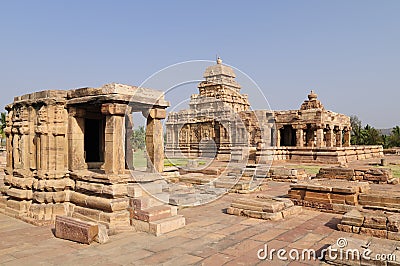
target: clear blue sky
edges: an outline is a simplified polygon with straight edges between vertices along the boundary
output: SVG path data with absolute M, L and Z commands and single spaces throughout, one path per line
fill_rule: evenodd
M 111 82 L 117 82 L 138 85 L 150 75 L 162 68 L 178 62 L 194 59 L 204 59 L 213 60 L 218 53 L 227 64 L 233 65 L 250 75 L 261 88 L 274 110 L 297 109 L 310 90 L 314 88 L 327 109 L 349 115 L 356 114 L 364 122 L 379 128 L 387 128 L 400 124 L 400 1 L 318 1 L 132 1 L 0 1 L 0 108 L 13 101 L 13 96 L 46 89 L 66 89 L 89 86 L 98 86 Z

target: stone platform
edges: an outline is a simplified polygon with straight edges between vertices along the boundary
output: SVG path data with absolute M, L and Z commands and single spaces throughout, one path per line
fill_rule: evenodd
M 396 214 L 382 211 L 360 210 L 353 210 L 343 215 L 341 222 L 337 226 L 340 231 L 371 236 L 390 239 L 400 241 L 400 214 Z
M 305 171 L 305 169 L 281 167 L 271 167 L 269 170 L 267 177 L 270 178 L 275 181 L 291 182 L 307 180 L 309 177 Z
M 227 213 L 232 215 L 243 216 L 260 219 L 276 221 L 286 218 L 291 215 L 298 214 L 302 211 L 302 206 L 295 206 L 291 200 L 283 198 L 263 196 L 260 195 L 255 198 L 240 198 L 233 201 L 230 207 L 227 208 Z
M 360 167 L 356 168 L 338 167 L 333 167 L 329 168 L 321 168 L 318 173 L 316 177 L 319 178 L 340 179 L 351 180 L 368 181 L 372 183 L 376 183 L 383 184 L 387 183 L 390 184 L 395 184 L 399 183 L 398 178 L 394 178 L 392 174 L 392 170 L 389 168 L 370 168 L 366 167 L 362 168 Z
M 354 206 L 359 205 L 358 197 L 361 193 L 365 193 L 369 191 L 370 187 L 368 182 L 349 181 L 345 180 L 323 179 L 314 179 L 307 181 L 303 181 L 290 185 L 289 196 L 293 201 L 297 205 L 319 209 L 327 211 L 331 211 L 339 213 L 343 213 L 354 208 Z

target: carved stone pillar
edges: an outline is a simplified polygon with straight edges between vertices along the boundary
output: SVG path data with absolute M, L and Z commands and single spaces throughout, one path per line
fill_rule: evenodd
M 314 132 L 315 130 L 311 128 L 307 129 L 306 133 L 307 147 L 314 147 Z
M 304 132 L 302 128 L 296 128 L 296 146 L 299 147 L 303 147 L 304 145 Z
M 333 147 L 334 145 L 334 135 L 333 128 L 334 127 L 330 126 L 328 128 L 327 126 L 326 139 L 326 147 Z
M 81 170 L 86 168 L 84 153 L 84 128 L 85 120 L 84 118 L 85 114 L 85 110 L 79 108 L 71 107 L 69 109 L 68 126 L 68 151 L 69 149 L 68 156 L 68 166 L 69 170 Z
M 166 117 L 166 109 L 152 109 L 147 112 L 143 112 L 143 115 L 147 118 L 146 129 L 146 148 L 149 160 L 147 166 L 147 170 L 150 172 L 163 172 L 164 164 L 164 152 L 163 129 L 161 120 Z
M 105 142 L 104 169 L 106 174 L 121 174 L 125 173 L 125 116 L 127 105 L 121 104 L 103 104 L 101 108 L 102 114 L 106 115 L 105 136 Z
M 324 130 L 322 126 L 319 126 L 316 131 L 316 147 L 322 147 L 326 146 L 324 144 Z
M 280 129 L 283 127 L 276 127 L 275 130 L 275 138 L 274 138 L 276 141 L 275 145 L 276 147 L 280 147 L 281 139 L 281 134 Z
M 342 133 L 342 129 L 340 127 L 339 130 L 336 131 L 336 147 L 342 147 L 342 137 L 343 137 Z
M 344 138 L 344 147 L 348 147 L 352 144 L 350 144 L 351 136 L 351 130 L 347 128 L 345 129 Z

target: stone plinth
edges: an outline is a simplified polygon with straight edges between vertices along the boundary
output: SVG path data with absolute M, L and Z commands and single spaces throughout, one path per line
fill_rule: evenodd
M 321 168 L 317 174 L 317 178 L 342 179 L 349 180 L 353 180 L 368 181 L 374 183 L 384 184 L 385 183 L 394 184 L 398 184 L 398 179 L 393 177 L 391 169 L 387 168 L 358 168 L 334 167 L 329 168 Z
M 343 213 L 359 205 L 358 196 L 362 193 L 368 192 L 370 188 L 368 182 L 361 182 L 342 180 L 314 179 L 307 181 L 302 181 L 295 184 L 291 184 L 288 194 L 295 204 L 319 209 L 327 211 L 331 211 L 341 213 Z
M 267 176 L 268 177 L 275 181 L 283 181 L 285 182 L 300 181 L 309 179 L 309 177 L 305 171 L 305 169 L 298 168 L 294 169 L 295 168 L 278 167 L 274 167 L 269 169 L 269 172 Z
M 227 208 L 227 213 L 232 215 L 243 216 L 260 219 L 271 220 L 275 221 L 283 219 L 291 215 L 299 214 L 302 210 L 301 206 L 295 206 L 291 200 L 282 198 L 272 197 L 259 196 L 256 198 L 251 199 L 247 198 L 238 199 L 233 201 L 230 207 Z
M 341 222 L 337 226 L 338 230 L 346 232 L 377 237 L 381 238 L 385 238 L 398 241 L 400 240 L 400 214 L 396 213 L 391 213 L 382 211 L 360 210 L 353 210 L 343 215 Z

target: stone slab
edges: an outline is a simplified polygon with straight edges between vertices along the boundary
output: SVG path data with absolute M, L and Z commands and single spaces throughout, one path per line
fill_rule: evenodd
M 91 223 L 82 221 L 75 218 L 63 216 L 56 216 L 55 227 L 55 235 L 56 237 L 81 243 L 85 244 L 89 244 L 93 242 L 98 234 L 99 230 L 98 225 Z

